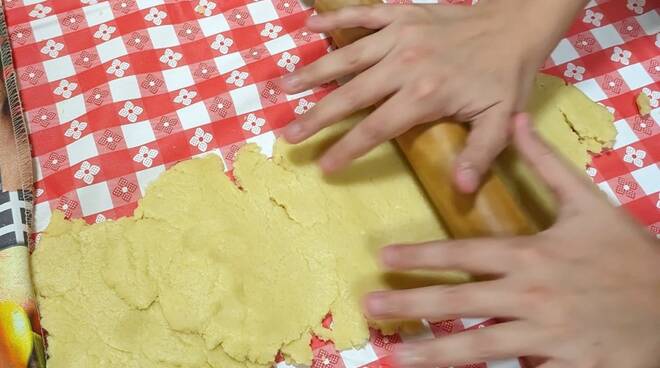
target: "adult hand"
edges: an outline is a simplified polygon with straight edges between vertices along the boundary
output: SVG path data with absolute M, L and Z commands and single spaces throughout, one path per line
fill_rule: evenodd
M 493 160 L 506 145 L 510 131 L 509 123 L 513 113 L 523 110 L 537 70 L 561 36 L 575 14 L 586 1 L 582 0 L 488 0 L 471 7 L 442 5 L 350 7 L 334 12 L 311 17 L 307 24 L 311 31 L 326 32 L 341 28 L 362 27 L 379 30 L 375 33 L 331 53 L 283 78 L 283 87 L 287 93 L 296 93 L 329 81 L 357 73 L 356 77 L 327 96 L 312 109 L 284 131 L 284 136 L 290 143 L 298 143 L 354 112 L 390 97 L 385 102 L 328 150 L 319 161 L 325 172 L 336 171 L 381 143 L 406 131 L 415 125 L 445 117 L 450 117 L 474 124 L 466 147 L 456 163 L 456 182 L 461 190 L 468 192 L 474 191 Z
M 560 203 L 560 213 L 556 225 L 538 235 L 512 238 L 446 241 L 424 244 L 386 247 L 382 253 L 382 260 L 387 268 L 395 270 L 426 269 L 459 269 L 479 274 L 498 275 L 495 279 L 456 286 L 434 286 L 425 288 L 372 293 L 365 301 L 367 314 L 375 319 L 419 319 L 442 320 L 463 317 L 494 316 L 508 322 L 432 340 L 402 345 L 396 356 L 402 367 L 440 367 L 522 356 L 536 357 L 542 368 L 596 367 L 601 368 L 657 368 L 660 360 L 660 244 L 619 210 L 611 207 L 602 194 L 558 157 L 532 133 L 527 117 L 521 114 L 516 119 L 514 140 L 519 151 L 552 189 Z

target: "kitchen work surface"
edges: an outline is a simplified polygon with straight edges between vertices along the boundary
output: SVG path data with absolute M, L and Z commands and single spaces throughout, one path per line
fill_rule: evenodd
M 87 226 L 81 221 L 64 221 L 64 212 L 56 212 L 31 259 L 43 326 L 49 333 L 50 367 L 131 366 L 213 367 L 272 366 L 279 350 L 289 362 L 308 365 L 314 360 L 310 342 L 312 334 L 333 341 L 338 350 L 362 347 L 369 337 L 369 327 L 361 312 L 360 299 L 366 292 L 401 285 L 403 276 L 382 273 L 375 262 L 376 250 L 386 244 L 427 241 L 446 237 L 439 222 L 406 164 L 392 144 L 383 145 L 337 177 L 325 178 L 313 161 L 340 129 L 336 126 L 304 144 L 294 147 L 278 141 L 271 161 L 253 144 L 239 149 L 234 166 L 235 185 L 223 172 L 220 159 L 216 155 L 185 161 L 168 170 L 150 185 L 134 216 Z M 540 131 L 581 167 L 585 165 L 587 147 L 599 152 L 603 141 L 613 143 L 615 134 L 608 111 L 556 77 L 539 77 L 532 109 Z M 467 280 L 460 274 L 436 275 L 437 281 L 454 282 Z M 321 325 L 328 311 L 332 317 L 331 329 Z M 377 326 L 386 334 L 397 332 L 396 326 Z M 349 127 L 365 115 L 359 115 L 341 125 Z M 80 346 L 86 346 L 88 354 L 78 355 Z M 563 122 L 562 113 L 571 118 L 571 125 Z M 582 139 L 572 131 L 589 134 Z
M 221 164 L 233 173 L 245 190 L 262 194 L 263 206 L 252 205 L 283 221 L 314 221 L 315 209 L 287 201 L 303 199 L 303 189 L 287 200 L 266 190 L 291 191 L 291 173 L 280 168 L 302 163 L 286 159 L 265 161 L 254 147 L 241 150 L 244 143 L 255 143 L 261 152 L 271 156 L 277 130 L 310 107 L 329 90 L 325 88 L 287 97 L 277 86 L 279 77 L 327 53 L 328 42 L 302 27 L 309 11 L 295 1 L 224 2 L 198 1 L 20 1 L 5 1 L 5 9 L 26 117 L 30 127 L 36 173 L 36 231 L 43 231 L 53 218 L 53 226 L 36 247 L 35 274 L 40 293 L 64 294 L 74 289 L 56 281 L 55 256 L 48 257 L 48 252 L 69 251 L 97 238 L 100 252 L 80 252 L 93 262 L 113 251 L 118 268 L 149 259 L 149 245 L 130 258 L 131 247 L 107 247 L 122 226 L 146 226 L 138 223 L 160 217 L 162 227 L 184 213 L 194 217 L 209 212 L 235 226 L 218 229 L 200 224 L 188 227 L 190 239 L 208 240 L 216 230 L 236 239 L 242 229 L 257 229 L 253 236 L 278 236 L 260 216 L 248 217 L 239 224 L 243 206 L 226 202 L 213 208 L 196 193 L 172 188 L 188 169 L 194 179 L 205 175 L 221 177 Z M 593 1 L 552 55 L 544 71 L 562 77 L 614 112 L 614 125 L 598 125 L 603 142 L 588 142 L 593 135 L 578 128 L 572 137 L 576 146 L 596 150 L 617 132 L 613 150 L 596 157 L 586 171 L 603 191 L 657 235 L 659 223 L 658 194 L 660 190 L 657 81 L 660 73 L 657 2 L 612 1 Z M 387 337 L 372 329 L 370 338 L 352 294 L 345 303 L 332 303 L 323 290 L 346 280 L 330 274 L 330 283 L 310 289 L 328 299 L 318 297 L 282 339 L 277 318 L 262 324 L 245 336 L 230 336 L 237 345 L 230 351 L 219 351 L 216 344 L 227 337 L 203 332 L 204 325 L 185 311 L 168 310 L 161 294 L 157 304 L 149 275 L 113 273 L 83 262 L 70 266 L 93 271 L 93 278 L 75 281 L 81 290 L 102 282 L 112 302 L 134 307 L 130 318 L 141 319 L 155 332 L 129 347 L 154 362 L 175 358 L 176 349 L 154 351 L 149 341 L 185 340 L 179 347 L 197 349 L 186 358 L 207 359 L 199 364 L 229 364 L 225 354 L 263 364 L 281 347 L 274 342 L 258 352 L 239 348 L 246 341 L 276 341 L 293 343 L 281 349 L 284 355 L 320 367 L 385 367 L 393 344 L 409 337 L 404 333 Z M 372 224 L 399 224 L 385 232 L 375 232 L 366 244 L 377 245 L 409 235 L 415 225 L 438 223 L 391 147 L 385 145 L 380 152 L 387 152 L 397 174 L 406 172 L 404 189 L 420 200 L 404 205 L 417 208 L 396 219 L 379 219 Z M 328 249 L 317 244 L 305 252 L 324 249 L 337 258 L 335 270 L 362 262 L 365 268 L 342 278 L 375 271 L 373 260 L 356 250 Z M 133 218 L 90 226 L 62 221 L 62 217 L 82 218 L 93 224 L 132 215 L 148 184 L 177 162 L 208 152 L 219 153 L 220 159 L 207 158 L 178 165 L 156 182 Z M 489 324 L 493 321 L 463 319 L 426 325 L 424 332 L 438 336 Z M 300 261 L 303 254 L 288 254 L 285 250 L 269 263 L 273 276 Z M 342 318 L 321 325 L 318 317 L 329 311 L 359 325 L 342 336 Z M 386 188 L 395 188 L 394 183 L 377 183 L 375 203 L 390 206 Z M 636 98 L 641 92 L 649 96 L 650 116 L 637 116 Z M 180 279 L 163 278 L 157 282 L 171 282 L 171 302 L 183 297 Z M 125 351 L 126 340 L 110 334 L 95 340 Z M 85 320 L 104 329 L 110 321 L 90 309 Z M 320 280 L 330 268 L 300 264 L 315 275 L 307 281 Z M 279 298 L 297 302 L 305 298 L 289 288 Z M 52 325 L 86 334 L 89 330 L 67 326 L 67 320 L 54 320 Z M 317 177 L 309 182 L 312 187 L 333 188 L 340 183 L 325 183 Z M 74 229 L 71 242 L 59 241 L 58 231 Z M 242 198 L 229 181 L 213 184 Z M 308 352 L 302 336 L 310 331 L 317 333 Z M 201 245 L 187 252 L 196 263 L 195 253 L 209 250 Z M 241 163 L 254 172 L 245 172 L 246 184 L 241 183 Z M 517 367 L 517 362 L 500 362 L 487 365 Z M 369 338 L 366 347 L 344 350 Z M 549 78 L 547 88 L 565 88 Z M 318 250 L 312 259 L 330 262 Z M 181 205 L 187 196 L 195 196 L 188 207 Z M 162 256 L 184 249 L 164 248 Z M 167 203 L 174 208 L 171 213 L 159 208 Z M 441 237 L 440 228 L 425 235 Z M 556 144 L 563 152 L 575 146 Z M 184 188 L 204 182 L 200 180 L 177 187 Z M 52 349 L 56 350 L 58 336 L 54 332 Z M 603 116 L 604 109 L 594 109 L 594 116 Z M 321 338 L 335 337 L 338 346 Z M 224 248 L 226 258 L 237 249 Z M 200 288 L 210 279 L 188 275 L 202 281 Z M 401 220 L 419 215 L 419 222 Z M 177 328 L 189 337 L 175 336 Z M 557 126 L 568 127 L 562 117 Z M 48 311 L 44 309 L 44 322 L 48 324 Z M 580 122 L 563 111 L 571 122 Z M 586 155 L 574 162 L 583 165 Z M 69 340 L 63 335 L 60 348 Z

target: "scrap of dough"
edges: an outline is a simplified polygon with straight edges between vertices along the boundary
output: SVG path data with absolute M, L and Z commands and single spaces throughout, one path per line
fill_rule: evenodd
M 312 356 L 308 345 L 310 333 L 333 340 L 339 349 L 362 345 L 368 339 L 368 324 L 361 312 L 360 299 L 366 291 L 398 285 L 414 286 L 403 279 L 379 272 L 374 256 L 382 244 L 421 241 L 446 237 L 439 222 L 402 158 L 391 143 L 384 144 L 337 176 L 324 178 L 312 161 L 340 133 L 365 115 L 359 114 L 301 145 L 291 146 L 278 141 L 273 159 L 268 161 L 253 144 L 238 151 L 234 173 L 241 190 L 224 175 L 218 156 L 190 160 L 176 165 L 151 184 L 132 217 L 91 225 L 79 221 L 65 221 L 61 213 L 55 213 L 31 260 L 44 326 L 49 331 L 49 367 L 142 367 L 265 368 L 271 365 L 278 350 L 290 361 L 309 364 Z M 611 117 L 596 104 L 555 78 L 539 77 L 531 105 L 541 134 L 577 165 L 582 167 L 589 158 L 587 150 L 597 151 L 614 139 Z M 514 156 L 508 163 L 516 180 L 535 180 Z M 444 273 L 440 275 L 418 275 L 420 279 L 459 282 L 467 280 L 463 273 Z M 333 316 L 332 329 L 325 329 L 320 322 L 329 310 Z M 398 327 L 394 324 L 378 325 L 389 333 Z M 513 183 L 523 188 L 529 181 Z
M 651 102 L 649 96 L 644 93 L 645 92 L 640 92 L 640 93 L 636 98 L 636 104 L 638 108 L 639 114 L 643 116 L 648 115 L 651 111 Z
M 392 144 L 383 145 L 342 174 L 326 180 L 314 162 L 321 148 L 361 116 L 355 118 L 301 146 L 290 146 L 278 141 L 272 161 L 263 156 L 255 145 L 247 145 L 238 153 L 234 174 L 241 190 L 223 173 L 221 160 L 215 156 L 190 160 L 174 166 L 149 186 L 133 217 L 91 225 L 65 220 L 60 213 L 55 213 L 31 260 L 45 328 L 49 331 L 49 367 L 246 367 L 269 367 L 280 349 L 288 360 L 309 364 L 312 358 L 309 342 L 312 331 L 321 332 L 341 349 L 361 345 L 368 339 L 368 325 L 361 311 L 360 299 L 366 291 L 388 287 L 374 256 L 379 247 L 390 243 L 425 241 L 445 237 L 441 225 L 414 178 Z M 332 330 L 321 327 L 321 321 L 331 311 L 334 319 Z M 465 280 L 463 274 L 444 274 L 454 279 Z
M 614 143 L 617 132 L 613 124 L 614 118 L 605 107 L 593 102 L 577 88 L 566 84 L 562 79 L 540 73 L 536 79 L 528 109 L 533 118 L 536 130 L 553 148 L 576 167 L 582 175 L 587 164 L 591 162 L 591 153 L 600 153 L 603 149 L 611 148 Z M 543 227 L 549 226 L 555 219 L 557 202 L 547 187 L 519 156 L 514 148 L 507 148 L 497 162 L 503 178 L 522 206 Z

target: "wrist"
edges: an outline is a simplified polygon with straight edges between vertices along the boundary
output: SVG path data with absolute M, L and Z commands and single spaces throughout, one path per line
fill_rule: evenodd
M 514 35 L 519 41 L 525 55 L 536 63 L 541 64 L 565 34 L 578 15 L 584 8 L 589 0 L 483 0 L 484 7 L 490 7 L 493 16 L 502 18 Z

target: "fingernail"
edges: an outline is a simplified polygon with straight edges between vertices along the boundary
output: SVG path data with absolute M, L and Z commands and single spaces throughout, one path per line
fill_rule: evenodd
M 383 295 L 377 292 L 375 292 L 370 294 L 367 298 L 366 303 L 367 310 L 370 315 L 375 316 L 384 315 L 387 311 L 387 304 Z
M 284 133 L 284 138 L 290 143 L 295 143 L 294 140 L 297 140 L 302 133 L 303 129 L 302 124 L 301 124 L 297 122 L 291 122 L 287 127 Z
M 300 85 L 300 80 L 297 75 L 293 74 L 288 74 L 282 78 L 283 86 L 286 90 L 290 91 L 294 91 L 298 89 Z
M 476 170 L 469 163 L 461 164 L 457 171 L 457 179 L 460 189 L 464 191 L 469 193 L 474 192 L 477 188 L 479 184 L 479 176 Z
M 318 163 L 320 167 L 324 173 L 329 174 L 337 170 L 337 166 L 338 166 L 337 162 L 333 159 L 326 156 L 325 156 L 320 159 Z
M 526 113 L 519 113 L 515 115 L 514 116 L 514 124 L 521 126 L 524 125 L 528 124 L 528 123 L 530 119 L 528 114 Z
M 314 26 L 322 24 L 322 19 L 317 15 L 313 15 L 308 18 L 306 23 L 307 23 L 308 26 Z
M 414 349 L 408 346 L 401 346 L 396 349 L 394 356 L 395 356 L 395 361 L 399 367 L 414 367 L 420 365 L 423 359 L 419 355 Z
M 389 267 L 391 267 L 395 262 L 397 257 L 396 250 L 394 246 L 388 246 L 384 248 L 383 248 L 381 252 L 381 262 L 384 266 Z

